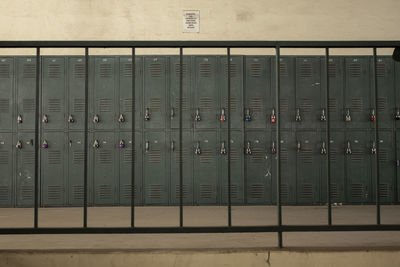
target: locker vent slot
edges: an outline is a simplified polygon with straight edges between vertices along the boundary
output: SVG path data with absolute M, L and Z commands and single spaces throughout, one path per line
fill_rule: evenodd
M 382 111 L 381 112 L 386 110 L 387 104 L 387 97 L 379 97 L 377 100 L 377 102 L 378 106 L 377 104 L 378 111 Z
M 234 184 L 231 184 L 231 199 L 238 199 L 239 194 L 238 193 L 238 185 Z M 227 201 L 229 196 L 228 193 L 228 185 L 225 185 L 224 188 L 224 200 L 226 200 Z
M 349 65 L 349 69 L 351 77 L 361 77 L 361 65 L 358 63 L 352 63 Z
M 123 76 L 126 77 L 132 77 L 132 63 L 125 63 L 123 66 Z M 136 67 L 137 69 L 137 66 Z
M 330 146 L 330 161 L 333 163 L 337 162 L 337 158 L 339 149 L 336 147 Z
M 287 163 L 289 159 L 289 157 L 288 150 L 285 148 L 281 147 L 281 155 L 280 153 L 281 158 L 281 162 L 283 163 Z
M 289 76 L 288 67 L 286 63 L 282 63 L 281 61 L 280 66 L 280 76 L 285 77 Z
M 73 159 L 73 164 L 80 165 L 82 165 L 84 162 L 84 151 L 82 150 L 76 150 L 78 151 L 73 151 L 72 155 Z
M 73 108 L 74 112 L 84 112 L 85 110 L 85 101 L 84 99 L 76 98 L 73 101 Z
M 9 152 L 7 151 L 0 151 L 0 164 L 9 164 Z
M 185 162 L 185 161 L 190 159 L 189 150 L 184 148 L 182 150 L 182 161 Z M 175 151 L 175 159 L 177 164 L 181 163 L 180 162 L 179 157 L 179 149 L 178 147 Z
M 162 150 L 156 149 L 152 149 L 154 150 L 150 150 L 147 154 L 148 154 L 148 162 L 153 164 L 157 164 L 161 163 L 162 158 L 161 151 Z
M 213 99 L 209 97 L 201 97 L 199 101 L 199 104 L 200 112 L 205 111 L 212 111 L 213 105 Z
M 300 66 L 300 78 L 311 78 L 313 73 L 313 71 L 312 64 L 310 63 L 302 63 Z
M 149 67 L 151 77 L 156 78 L 161 77 L 161 69 L 162 71 L 161 64 L 159 63 L 151 63 Z
M 337 74 L 337 64 L 335 63 L 330 62 L 329 64 L 328 62 L 328 73 L 329 77 L 334 78 L 336 78 Z
M 159 184 L 151 184 L 149 187 L 149 198 L 154 199 L 160 199 L 162 194 L 163 186 Z
M 10 103 L 9 99 L 1 98 L 0 101 L 0 112 L 3 113 L 9 113 L 9 109 Z
M 262 184 L 251 184 L 250 187 L 250 197 L 256 199 L 260 199 L 264 197 L 264 185 Z
M 339 197 L 338 192 L 337 184 L 335 183 L 331 183 L 330 188 L 330 194 L 331 198 L 336 199 Z
M 202 164 L 206 164 L 213 163 L 214 161 L 214 156 L 211 149 L 207 148 L 203 148 L 205 149 L 202 149 L 200 157 L 200 163 Z
M 362 99 L 352 99 L 351 102 L 352 107 L 351 108 L 352 112 L 361 112 L 363 107 L 363 103 Z
M 382 162 L 387 162 L 389 159 L 389 152 L 387 148 L 380 148 L 378 152 L 379 154 L 379 161 Z
M 124 151 L 123 156 L 123 163 L 130 164 L 132 163 L 132 150 L 130 149 L 128 149 Z M 136 149 L 134 152 L 136 156 Z M 136 157 L 134 160 L 136 161 Z
M 187 97 L 182 97 L 182 110 L 184 111 L 188 111 L 188 104 Z M 175 105 L 177 109 L 177 113 L 179 110 L 179 105 L 180 101 L 178 96 L 177 98 L 176 96 Z
M 364 154 L 362 149 L 358 148 L 354 148 L 353 150 L 352 148 L 351 160 L 354 162 L 362 162 L 364 159 Z
M 113 71 L 112 65 L 110 64 L 102 63 L 102 65 L 101 63 L 99 67 L 100 69 L 100 77 L 105 78 L 107 78 L 112 77 Z
M 9 190 L 7 186 L 0 186 L 0 201 L 5 201 L 9 200 Z
M 280 104 L 281 112 L 287 112 L 289 109 L 289 100 L 287 99 L 280 99 Z
M 263 149 L 256 147 L 257 148 L 253 148 L 252 151 L 251 157 L 251 161 L 255 163 L 262 163 L 264 159 L 264 153 Z
M 58 64 L 49 64 L 48 67 L 48 77 L 51 78 L 60 78 L 61 76 L 61 66 Z
M 188 187 L 189 189 L 188 185 L 183 184 L 182 187 L 183 195 L 182 193 L 183 198 L 187 198 L 189 194 Z M 180 188 L 179 183 L 177 186 L 176 184 L 175 191 L 175 195 L 178 200 L 180 197 Z
M 23 78 L 36 78 L 36 65 L 34 64 L 24 64 L 23 67 Z
M 112 162 L 112 151 L 110 150 L 100 150 L 97 154 L 97 161 L 101 164 L 111 164 Z
M 22 163 L 25 164 L 34 164 L 35 160 L 35 156 L 34 151 L 24 151 L 20 154 L 22 154 Z
M 72 188 L 73 195 L 73 199 L 78 200 L 83 200 L 84 198 L 84 186 L 80 185 L 73 185 Z
M 312 199 L 313 195 L 313 185 L 311 184 L 302 184 L 301 198 L 304 199 Z
M 363 192 L 364 192 L 363 188 L 363 184 L 354 184 L 354 182 L 351 186 L 351 192 L 352 198 L 362 198 L 363 196 Z
M 204 78 L 208 78 L 211 77 L 212 73 L 212 71 L 211 64 L 207 63 L 201 63 L 199 66 L 199 71 L 200 77 Z
M 180 75 L 180 64 L 178 63 L 176 64 L 175 65 L 175 72 L 177 77 L 181 76 Z M 183 73 L 183 77 L 186 77 L 187 69 L 187 64 L 182 64 L 183 68 L 182 75 Z
M 304 98 L 302 99 L 301 99 L 300 103 L 300 107 L 302 112 L 311 112 L 313 107 L 312 102 L 312 101 L 313 100 Z
M 133 103 L 132 98 L 127 98 L 129 99 L 125 99 L 121 102 L 124 102 L 122 103 L 123 105 L 123 109 L 122 107 L 123 112 L 132 112 L 132 107 Z M 136 106 L 135 103 L 134 106 Z M 135 101 L 136 103 L 136 98 Z M 135 110 L 136 112 L 136 109 Z
M 48 164 L 54 165 L 55 164 L 61 164 L 61 151 L 48 151 Z
M 0 78 L 9 78 L 10 76 L 10 65 L 8 64 L 0 64 Z
M 111 112 L 112 110 L 112 100 L 110 99 L 100 99 L 99 102 L 99 108 L 100 112 Z
M 237 77 L 239 72 L 238 65 L 233 63 L 231 63 L 230 66 L 230 72 L 231 78 Z M 229 76 L 228 75 L 228 65 L 226 62 L 224 65 L 224 69 L 225 77 Z
M 312 149 L 303 148 L 300 152 L 299 157 L 302 163 L 307 164 L 312 164 L 313 162 L 313 158 L 312 151 L 313 153 Z
M 211 199 L 213 195 L 213 186 L 209 184 L 200 184 L 200 198 L 203 199 Z
M 24 202 L 25 201 L 33 200 L 33 187 L 28 185 L 22 185 L 21 188 L 21 198 Z
M 379 188 L 380 192 L 380 197 L 383 198 L 387 198 L 389 197 L 389 193 L 390 189 L 388 184 L 383 184 L 381 183 Z
M 150 107 L 151 111 L 161 112 L 161 99 L 159 98 L 151 98 L 150 101 Z
M 335 98 L 329 98 L 328 103 L 329 111 L 331 112 L 335 112 L 337 109 L 337 99 Z
M 252 63 L 250 66 L 250 75 L 251 77 L 255 77 L 256 78 L 261 77 L 263 69 L 261 64 L 259 63 Z
M 250 100 L 250 107 L 252 111 L 257 112 L 261 112 L 263 108 L 263 102 L 261 98 L 253 98 L 251 99 Z
M 33 99 L 23 99 L 23 112 L 25 113 L 34 112 L 35 110 L 35 100 Z
M 47 188 L 48 192 L 47 197 L 48 200 L 60 200 L 61 198 L 62 188 L 61 186 L 53 185 L 49 185 Z
M 240 160 L 240 154 L 238 149 L 234 148 L 231 147 L 230 156 L 231 154 L 231 162 L 239 162 Z
M 124 184 L 122 187 L 122 198 L 127 199 L 131 199 L 132 189 L 132 185 L 130 184 Z M 133 187 L 134 189 L 134 197 L 136 200 L 137 196 L 137 191 L 135 186 Z
M 289 188 L 288 184 L 281 184 L 280 189 L 280 195 L 282 199 L 287 199 L 289 196 Z
M 230 100 L 231 108 L 231 112 L 234 112 L 238 110 L 239 102 L 239 100 L 235 97 L 231 97 Z M 226 112 L 228 109 L 228 100 L 229 99 L 225 98 L 225 102 Z
M 386 76 L 386 67 L 384 63 L 377 63 L 376 67 L 376 71 L 377 77 L 378 77 L 382 78 Z
M 61 112 L 61 99 L 48 99 L 48 112 Z
M 73 71 L 74 78 L 79 79 L 85 78 L 85 65 L 83 64 L 74 64 Z
M 104 200 L 112 199 L 112 186 L 109 184 L 102 184 L 98 186 L 98 193 L 99 199 Z

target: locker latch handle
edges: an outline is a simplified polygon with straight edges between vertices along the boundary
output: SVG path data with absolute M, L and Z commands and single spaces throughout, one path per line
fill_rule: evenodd
M 68 117 L 68 121 L 69 123 L 73 123 L 74 121 L 73 116 L 70 114 Z
M 326 145 L 325 141 L 323 141 L 321 147 L 320 155 L 321 154 L 322 155 L 326 155 L 327 153 Z
M 149 141 L 146 141 L 145 144 L 145 151 L 148 152 L 150 148 L 149 145 Z
M 44 149 L 48 148 L 48 144 L 47 140 L 43 140 L 42 144 L 42 148 L 44 148 Z
M 297 152 L 300 152 L 301 150 L 301 142 L 299 141 L 297 141 L 297 147 L 296 145 L 297 149 Z
M 45 113 L 42 118 L 42 122 L 44 123 L 48 123 L 48 117 Z
M 201 142 L 197 142 L 196 145 L 195 151 L 195 155 L 200 155 L 201 154 L 200 143 Z
M 227 154 L 225 143 L 224 141 L 221 143 L 220 154 L 223 155 Z
M 17 119 L 17 123 L 20 124 L 23 122 L 22 117 L 21 115 L 18 115 Z
M 376 120 L 375 110 L 373 109 L 372 108 L 370 115 L 370 121 L 373 122 Z
M 175 151 L 175 142 L 173 141 L 171 141 L 171 151 Z
M 252 154 L 251 145 L 251 144 L 248 140 L 245 150 L 245 154 L 250 155 Z
M 301 120 L 300 110 L 301 109 L 297 108 L 296 113 L 296 117 L 295 118 L 296 122 L 300 122 Z
M 275 108 L 273 108 L 271 113 L 270 120 L 271 123 L 276 123 L 276 115 Z
M 19 139 L 16 144 L 16 148 L 21 149 L 22 147 L 22 143 Z
M 349 142 L 348 140 L 346 149 L 345 153 L 348 155 L 352 154 L 351 145 L 350 144 L 350 140 Z
M 271 153 L 274 154 L 276 154 L 276 146 L 274 141 L 272 141 L 271 149 Z
M 96 115 L 94 115 L 93 122 L 95 123 L 99 123 L 99 117 L 96 113 Z
M 150 119 L 150 112 L 149 108 L 146 108 L 145 113 L 144 119 L 147 121 L 151 120 Z
M 119 143 L 119 148 L 125 148 L 125 141 L 124 140 L 120 140 Z
M 69 140 L 69 147 L 72 147 L 72 140 Z
M 171 108 L 170 115 L 171 119 L 174 118 L 175 114 L 174 108 L 172 106 Z
M 196 109 L 195 117 L 195 121 L 200 121 L 201 119 L 200 114 L 200 110 L 198 109 Z
M 245 111 L 245 121 L 251 121 L 252 119 L 250 109 L 247 108 Z
M 323 109 L 321 110 L 320 121 L 326 121 L 326 116 L 325 109 Z
M 99 146 L 99 141 L 96 139 L 95 138 L 93 145 L 93 147 L 97 149 L 98 147 L 99 149 L 100 144 Z
M 400 110 L 398 109 L 397 108 L 395 115 L 395 120 L 400 120 Z
M 350 109 L 347 109 L 345 119 L 346 122 L 351 122 Z
M 125 119 L 123 114 L 121 113 L 119 116 L 118 120 L 120 123 L 125 122 Z
M 373 140 L 371 150 L 371 154 L 376 154 L 377 150 L 376 146 L 376 142 L 374 141 Z
M 220 120 L 221 122 L 225 122 L 226 121 L 226 117 L 225 110 L 224 108 L 221 109 Z

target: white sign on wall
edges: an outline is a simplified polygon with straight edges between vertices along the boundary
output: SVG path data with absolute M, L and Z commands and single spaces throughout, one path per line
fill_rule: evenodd
M 198 10 L 184 10 L 183 13 L 183 32 L 188 33 L 199 33 L 200 31 L 200 11 Z

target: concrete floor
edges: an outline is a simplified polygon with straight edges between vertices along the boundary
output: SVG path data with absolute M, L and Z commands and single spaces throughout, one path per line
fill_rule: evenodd
M 83 250 L 87 249 L 116 250 L 213 249 L 271 248 L 277 246 L 277 234 L 273 233 L 247 234 L 174 234 L 152 235 L 47 235 L 11 236 L 0 236 L 0 250 L 48 250 L 61 249 Z M 377 248 L 400 247 L 400 232 L 338 232 L 334 233 L 284 233 L 284 243 L 285 247 L 304 248 L 353 248 L 357 247 Z M 130 223 L 130 207 L 89 207 L 88 212 L 88 227 L 128 227 Z M 214 207 L 197 206 L 195 207 L 184 207 L 184 226 L 224 226 L 227 222 L 227 207 Z M 149 227 L 160 226 L 177 226 L 179 222 L 179 207 L 136 207 L 136 225 Z M 80 227 L 82 223 L 82 208 L 39 208 L 39 227 Z M 238 207 L 234 206 L 232 210 L 233 225 L 276 225 L 276 207 L 266 206 L 254 206 Z M 283 209 L 283 224 L 327 224 L 327 206 L 302 207 L 296 206 L 285 207 Z M 375 206 L 338 206 L 333 208 L 333 224 L 374 224 L 376 219 L 375 214 Z M 33 215 L 33 210 L 25 208 L 2 208 L 0 212 L 0 227 L 32 227 Z M 400 224 L 400 206 L 382 206 L 382 224 Z

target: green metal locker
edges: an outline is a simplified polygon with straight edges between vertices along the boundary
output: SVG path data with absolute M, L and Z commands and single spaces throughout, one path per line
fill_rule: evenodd
M 265 56 L 248 56 L 246 59 L 245 89 L 244 112 L 244 120 L 248 129 L 255 128 L 266 128 L 267 124 L 270 125 L 270 116 L 273 111 L 271 100 L 271 80 L 270 76 L 271 72 L 270 66 L 271 68 L 270 58 Z
M 170 119 L 170 126 L 173 130 L 179 128 L 179 101 L 180 79 L 180 56 L 169 56 L 169 100 L 170 104 L 169 110 L 166 111 Z M 192 103 L 191 98 L 191 56 L 183 56 L 183 72 L 182 113 L 183 111 L 182 124 L 184 129 L 188 129 L 192 127 L 193 123 L 193 119 L 191 112 L 191 107 Z
M 192 132 L 189 130 L 184 130 L 182 133 L 182 141 L 183 147 L 182 153 L 183 171 L 183 203 L 186 205 L 193 205 L 193 158 L 194 154 L 191 148 L 192 146 Z M 170 164 L 170 203 L 177 206 L 180 202 L 179 172 L 179 131 L 175 130 L 170 132 L 169 144 Z
M 141 155 L 142 147 L 142 135 L 139 131 L 135 133 L 135 148 L 132 152 L 133 143 L 132 145 L 132 132 L 120 132 L 119 135 L 118 147 L 119 151 L 119 202 L 120 205 L 131 205 L 132 183 L 132 158 L 134 154 L 135 169 L 135 173 L 134 182 L 135 180 L 134 191 L 135 196 L 134 203 L 136 205 L 142 205 L 142 159 Z
M 192 149 L 192 153 L 194 153 L 194 174 L 195 196 L 194 203 L 198 205 L 211 204 L 217 204 L 219 200 L 217 195 L 218 189 L 217 190 L 218 176 L 218 163 L 217 156 L 219 152 L 218 136 L 216 131 L 201 131 L 197 130 L 194 133 Z
M 35 107 L 36 85 L 36 57 L 17 57 L 17 74 L 16 93 L 17 113 L 14 119 L 16 120 L 18 130 L 34 130 L 35 114 Z
M 92 153 L 94 162 L 93 167 L 94 201 L 94 205 L 112 205 L 118 202 L 117 189 L 118 191 L 118 177 L 116 174 L 116 168 L 118 165 L 116 159 L 116 151 L 117 145 L 113 132 L 93 132 L 92 149 Z
M 326 155 L 321 154 L 322 146 L 320 139 L 319 133 L 312 131 L 296 131 L 296 152 L 297 160 L 296 158 L 297 167 L 296 165 L 297 191 L 297 204 L 317 204 L 320 200 L 320 180 L 321 158 Z
M 244 142 L 244 152 L 246 159 L 246 180 L 247 204 L 271 204 L 272 200 L 272 165 L 270 156 L 268 152 L 271 141 L 270 132 L 267 132 L 259 130 L 247 130 Z
M 42 129 L 47 130 L 63 130 L 66 123 L 65 111 L 66 102 L 65 104 L 66 93 L 65 57 L 42 57 L 42 88 L 41 121 Z
M 367 203 L 372 201 L 371 194 L 372 187 L 371 180 L 371 158 L 372 144 L 370 132 L 365 130 L 346 131 L 345 150 L 345 159 L 347 203 Z
M 66 120 L 68 124 L 68 130 L 84 130 L 85 114 L 84 116 L 85 108 L 85 72 L 86 74 L 85 65 L 85 57 L 73 57 L 68 57 L 68 70 L 67 74 L 68 84 L 68 110 L 66 113 Z M 89 119 L 89 127 L 92 123 Z
M 231 56 L 230 63 L 230 73 L 231 81 L 230 85 L 231 89 L 231 95 L 230 99 L 231 105 L 231 113 L 229 117 L 227 113 L 228 111 L 228 100 L 227 96 L 228 90 L 227 86 L 228 72 L 228 68 L 227 57 L 223 56 L 219 58 L 219 73 L 220 103 L 220 111 L 218 116 L 220 123 L 220 129 L 228 129 L 228 120 L 231 119 L 231 129 L 242 129 L 244 121 L 243 120 L 243 56 Z
M 67 153 L 65 153 L 65 136 L 64 132 L 45 132 L 42 134 L 41 145 L 41 170 L 42 206 L 61 206 L 66 205 L 66 184 L 65 177 L 67 160 L 66 159 Z
M 378 108 L 379 117 L 377 120 L 378 125 L 380 129 L 393 129 L 396 110 L 395 89 L 395 77 L 394 62 L 391 57 L 377 57 L 377 75 L 378 103 L 377 110 Z M 373 62 L 370 67 L 373 68 Z M 375 92 L 372 90 L 373 96 Z M 371 126 L 374 127 L 373 123 Z
M 372 112 L 371 98 L 370 71 L 369 61 L 370 57 L 364 57 L 360 56 L 358 57 L 345 57 L 345 64 L 346 71 L 345 78 L 345 102 L 344 119 L 346 122 L 347 129 L 370 128 L 374 123 L 369 120 Z
M 116 91 L 118 79 L 116 68 L 117 66 L 117 61 L 115 57 L 94 57 L 94 78 L 93 82 L 94 86 L 93 95 L 93 108 L 92 121 L 95 130 L 111 130 L 115 128 L 117 122 L 118 122 L 116 114 Z
M 396 131 L 395 141 L 396 145 L 396 156 L 395 154 L 396 160 L 396 179 L 395 183 L 397 186 L 397 196 L 394 197 L 397 197 L 397 203 L 400 199 L 400 132 L 398 131 Z
M 168 205 L 168 172 L 167 163 L 166 140 L 165 131 L 152 131 L 145 131 L 143 141 L 143 167 L 144 199 L 144 203 L 148 205 L 152 205 L 156 204 L 161 205 Z
M 129 56 L 119 57 L 119 110 L 117 116 L 118 117 L 119 129 L 123 130 L 132 128 L 132 57 Z M 143 82 L 142 79 L 142 63 L 143 57 L 135 57 L 135 124 L 135 129 L 141 129 L 143 121 L 142 108 L 142 99 L 143 95 L 142 94 L 143 90 L 142 86 Z
M 143 111 L 144 127 L 146 129 L 160 129 L 165 128 L 166 124 L 166 103 L 167 81 L 166 69 L 167 65 L 167 58 L 163 56 L 149 56 L 144 58 L 144 93 Z
M 13 135 L 10 133 L 0 133 L 0 207 L 12 207 L 14 203 L 14 197 L 15 197 L 13 180 L 14 174 L 13 172 L 14 170 L 13 151 L 14 145 L 12 138 Z
M 0 60 L 0 131 L 10 131 L 13 129 L 14 107 L 13 103 L 14 87 L 14 58 L 10 57 L 1 57 Z
M 194 56 L 194 74 L 193 76 L 194 80 L 192 88 L 194 103 L 192 107 L 193 109 L 194 128 L 197 129 L 207 128 L 212 129 L 216 129 L 219 125 L 219 119 L 218 114 L 220 113 L 219 100 L 219 90 L 217 81 L 219 76 L 217 73 L 217 56 Z
M 294 165 L 296 161 L 296 145 L 295 134 L 290 131 L 281 131 L 281 153 L 280 151 L 281 158 L 281 188 L 280 186 L 281 194 L 281 203 L 287 205 L 296 203 L 296 197 L 297 193 L 296 188 L 296 169 Z M 276 159 L 274 165 L 276 171 Z M 276 173 L 277 172 L 273 172 L 275 177 Z
M 34 137 L 34 133 L 28 132 L 30 133 L 17 133 L 15 141 L 16 151 L 16 207 L 22 207 L 33 206 L 34 200 L 34 191 L 35 169 Z
M 241 130 L 231 131 L 230 149 L 231 161 L 231 203 L 237 205 L 244 204 L 244 163 L 243 150 L 244 146 L 243 141 L 243 134 Z M 220 136 L 219 140 L 220 146 L 219 157 L 220 175 L 219 179 L 220 189 L 219 195 L 221 196 L 221 204 L 228 204 L 228 171 L 227 167 L 228 154 L 229 152 L 227 147 L 228 143 L 228 138 L 226 130 L 220 132 Z
M 394 114 L 396 130 L 400 128 L 400 62 L 394 62 L 394 66 L 395 78 L 394 77 L 395 83 L 395 97 L 396 101 L 395 104 L 395 110 Z

